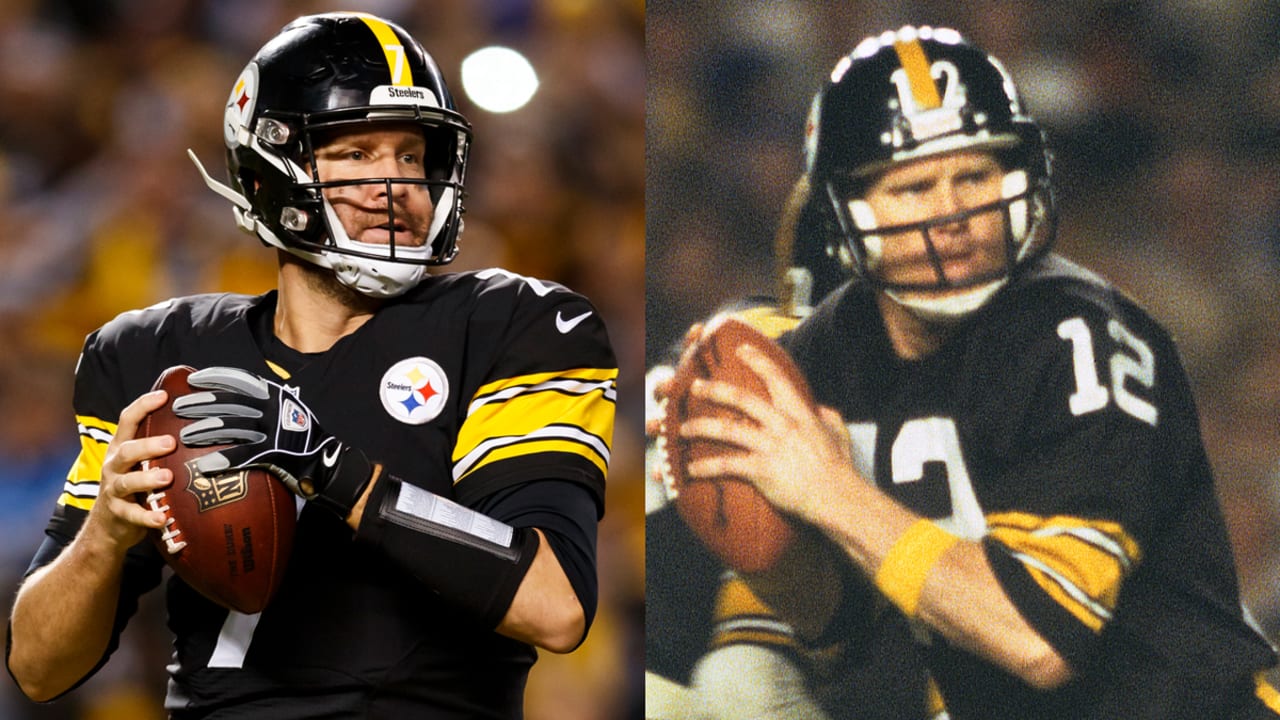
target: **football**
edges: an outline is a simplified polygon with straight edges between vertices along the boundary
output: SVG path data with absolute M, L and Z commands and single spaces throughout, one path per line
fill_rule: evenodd
M 726 315 L 712 319 L 680 359 L 666 394 L 658 437 L 661 470 L 667 487 L 681 516 L 702 541 L 730 567 L 743 572 L 759 572 L 770 568 L 795 539 L 793 522 L 773 508 L 752 485 L 734 475 L 694 481 L 683 471 L 692 460 L 736 451 L 734 447 L 710 441 L 680 439 L 679 426 L 690 418 L 707 415 L 726 416 L 731 410 L 689 397 L 690 385 L 699 378 L 728 382 L 762 396 L 768 394 L 762 381 L 736 355 L 737 347 L 750 343 L 782 367 L 786 376 L 816 408 L 804 377 L 786 352 L 769 337 L 742 320 Z
M 294 496 L 283 483 L 266 471 L 254 469 L 207 477 L 194 470 L 194 460 L 219 446 L 190 448 L 179 442 L 173 454 L 144 462 L 144 468 L 165 467 L 173 471 L 173 484 L 161 491 L 137 497 L 139 504 L 165 513 L 166 527 L 150 532 L 151 539 L 175 574 L 194 589 L 215 602 L 237 612 L 252 614 L 264 609 L 280 585 L 291 552 L 297 514 Z M 173 399 L 192 392 L 186 378 L 194 369 L 188 366 L 176 366 L 163 371 L 153 388 L 168 391 L 168 402 L 144 418 L 137 436 L 173 435 L 176 439 L 182 427 L 190 421 L 177 417 L 172 410 Z

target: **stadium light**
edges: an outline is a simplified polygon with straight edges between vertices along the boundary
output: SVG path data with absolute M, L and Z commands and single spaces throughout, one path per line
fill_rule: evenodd
M 470 100 L 479 107 L 492 113 L 507 113 L 517 110 L 529 102 L 538 89 L 539 81 L 532 64 L 519 52 L 507 47 L 491 46 L 472 52 L 461 62 L 461 77 L 463 88 Z

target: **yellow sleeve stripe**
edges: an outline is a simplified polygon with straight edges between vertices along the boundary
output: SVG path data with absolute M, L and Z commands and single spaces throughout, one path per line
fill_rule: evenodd
M 1256 695 L 1266 708 L 1280 715 L 1280 692 L 1267 682 L 1265 672 L 1260 672 L 1255 675 L 1256 689 Z
M 569 428 L 548 428 L 529 436 L 514 438 L 494 438 L 479 447 L 454 466 L 452 480 L 456 483 L 471 473 L 494 462 L 541 453 L 556 452 L 572 454 L 588 459 L 602 474 L 607 474 L 609 451 L 603 440 L 578 433 L 571 438 L 556 437 L 556 433 L 566 436 L 575 435 L 574 430 Z
M 927 683 L 927 698 L 926 703 L 927 711 L 927 717 L 932 718 L 940 718 L 946 710 L 945 702 L 940 689 L 936 681 L 933 677 L 929 677 Z
M 772 609 L 765 603 L 736 575 L 727 574 L 717 595 L 715 610 L 715 629 L 711 644 L 712 649 L 728 645 L 745 643 L 793 649 L 798 647 L 793 628 L 787 623 L 777 618 Z
M 117 424 L 89 416 L 76 416 L 79 432 L 82 438 L 87 435 L 99 441 L 104 445 L 110 442 L 117 430 Z
M 989 534 L 1010 549 L 1014 557 L 1024 564 L 1035 581 L 1046 593 L 1088 627 L 1097 632 L 1111 619 L 1124 578 L 1131 572 L 1141 558 L 1139 546 L 1118 523 L 1064 516 L 1042 517 L 1019 512 L 988 515 Z
M 751 590 L 747 584 L 735 574 L 729 572 L 723 576 L 722 583 L 718 592 L 715 605 L 715 618 L 717 622 L 737 616 L 746 615 L 758 616 L 774 614 L 773 610 Z
M 759 618 L 755 619 L 743 619 L 736 623 L 718 626 L 710 643 L 712 649 L 738 644 L 752 644 L 778 648 L 799 649 L 799 644 L 795 639 L 790 627 L 784 623 Z
M 1087 519 L 1071 516 L 1043 516 L 1018 512 L 992 513 L 987 519 L 990 527 L 998 526 L 1040 534 L 1063 533 L 1077 532 L 1081 537 L 1090 536 L 1098 543 L 1107 547 L 1117 554 L 1124 556 L 1135 562 L 1141 558 L 1141 551 L 1136 541 L 1132 539 L 1118 522 L 1095 519 Z
M 558 372 L 523 375 L 494 382 L 479 388 L 468 409 L 468 417 L 488 405 L 499 404 L 522 395 L 531 395 L 543 392 L 558 392 L 577 395 L 599 391 L 611 402 L 616 400 L 616 380 L 618 372 L 617 368 L 581 368 Z
M 616 396 L 616 369 L 580 369 L 557 373 L 549 373 L 518 377 L 485 386 L 475 396 L 459 433 L 452 457 L 454 482 L 492 462 L 542 452 L 566 452 L 584 457 L 605 473 L 610 458 Z
M 68 474 L 64 489 L 57 501 L 59 505 L 65 505 L 87 510 L 91 508 L 97 497 L 102 467 L 105 457 L 106 449 L 117 428 L 116 424 L 88 416 L 76 416 L 80 435 L 81 450 Z

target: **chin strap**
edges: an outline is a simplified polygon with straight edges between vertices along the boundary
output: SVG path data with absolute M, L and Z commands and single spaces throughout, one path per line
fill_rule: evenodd
M 908 298 L 893 290 L 886 290 L 885 293 L 893 300 L 906 308 L 918 317 L 928 322 L 939 324 L 952 324 L 958 322 L 985 305 L 992 296 L 1008 282 L 1008 278 L 1001 278 L 956 294 L 938 298 L 928 298 L 924 297 Z

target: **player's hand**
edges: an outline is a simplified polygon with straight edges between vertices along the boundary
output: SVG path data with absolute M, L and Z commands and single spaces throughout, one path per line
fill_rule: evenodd
M 298 496 L 325 506 L 345 519 L 372 479 L 373 465 L 361 451 L 343 443 L 324 430 L 310 409 L 301 401 L 296 390 L 234 367 L 209 367 L 189 374 L 188 385 L 201 391 L 175 398 L 172 409 L 179 418 L 195 420 L 180 431 L 181 442 L 192 447 L 231 445 L 204 455 L 195 461 L 198 472 L 209 475 L 252 467 L 264 468 L 279 478 Z
M 164 405 L 168 395 L 163 391 L 153 391 L 138 398 L 124 409 L 119 418 L 117 429 L 107 448 L 103 463 L 98 495 L 89 515 L 89 525 L 101 529 L 110 542 L 122 551 L 144 539 L 147 529 L 164 527 L 164 513 L 143 507 L 136 500 L 138 494 L 150 494 L 171 485 L 173 477 L 170 470 L 162 468 L 141 469 L 141 462 L 169 455 L 176 447 L 176 440 L 170 435 L 137 438 L 136 434 L 141 423 L 146 416 Z
M 685 470 L 691 478 L 738 476 L 753 484 L 775 507 L 809 520 L 821 511 L 823 500 L 841 492 L 857 474 L 849 434 L 838 412 L 826 407 L 812 408 L 780 367 L 758 350 L 747 345 L 737 348 L 740 360 L 759 376 L 769 395 L 761 397 L 731 383 L 697 380 L 691 387 L 691 395 L 737 411 L 739 418 L 703 416 L 689 419 L 679 428 L 682 437 L 716 441 L 739 449 L 743 452 L 726 452 L 692 461 Z

